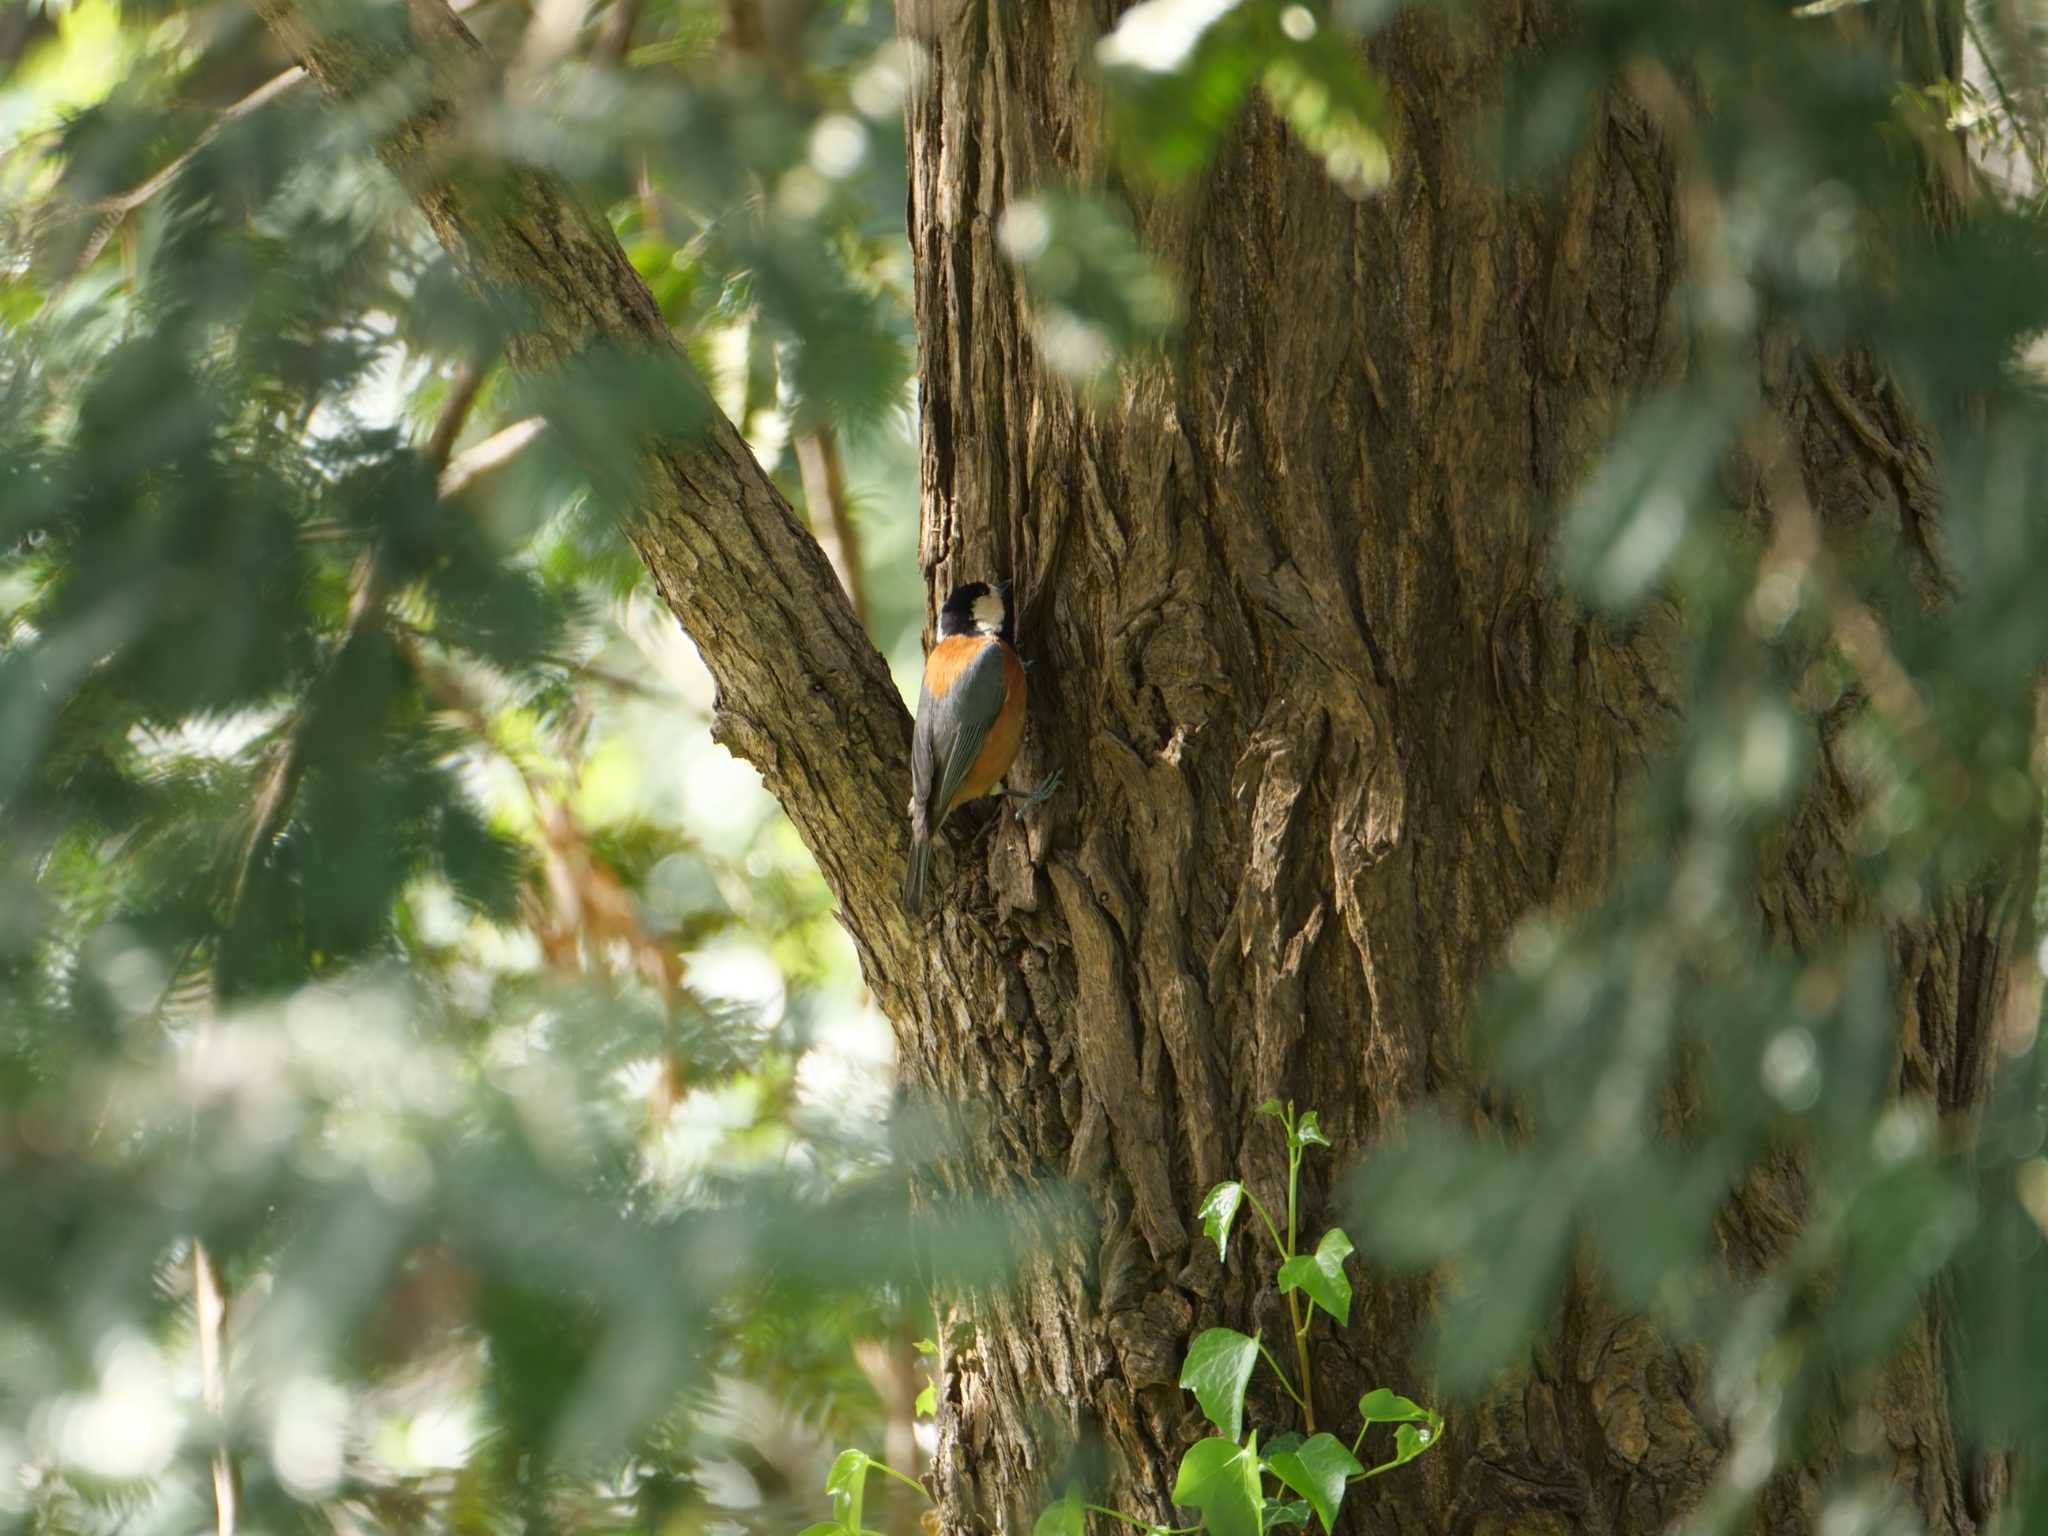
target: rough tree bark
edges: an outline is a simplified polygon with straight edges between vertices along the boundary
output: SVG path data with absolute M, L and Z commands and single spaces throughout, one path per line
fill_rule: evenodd
M 1504 4 L 1400 20 L 1373 47 L 1403 127 L 1391 187 L 1369 202 L 1349 201 L 1271 117 L 1253 113 L 1191 203 L 1134 203 L 1148 246 L 1184 280 L 1191 326 L 1171 365 L 1142 374 L 1112 410 L 1082 410 L 1035 357 L 1023 295 L 991 239 L 1004 208 L 1048 180 L 1112 181 L 1085 60 L 1117 8 L 1090 0 L 1021 7 L 904 5 L 934 65 L 910 107 L 923 437 L 924 558 L 938 586 L 988 570 L 1015 577 L 1041 682 L 1026 779 L 1059 761 L 1070 785 L 1037 827 L 1001 819 L 975 872 L 987 899 L 954 903 L 901 1013 L 905 1071 L 933 1094 L 1001 1104 L 985 1145 L 991 1173 L 1076 1176 L 1095 1199 L 1101 1241 L 1046 1264 L 1021 1300 L 972 1318 L 972 1347 L 950 1360 L 939 1476 L 948 1526 L 1017 1528 L 1017 1496 L 1052 1452 L 1033 1414 L 1069 1402 L 1104 1436 L 1151 1513 L 1196 1419 L 1174 1380 L 1189 1333 L 1210 1324 L 1285 1326 L 1280 1299 L 1235 1267 L 1226 1279 L 1189 1216 L 1208 1184 L 1248 1166 L 1273 1197 L 1284 1165 L 1257 1103 L 1275 1094 L 1318 1106 L 1341 1147 L 1365 1148 L 1425 1097 L 1485 1116 L 1461 1043 L 1474 985 L 1522 913 L 1593 900 L 1617 854 L 1616 804 L 1673 720 L 1673 688 L 1655 624 L 1617 639 L 1551 586 L 1546 512 L 1572 489 L 1622 406 L 1688 366 L 1669 300 L 1682 255 L 1674 160 L 1654 115 L 1628 94 L 1610 97 L 1560 196 L 1509 198 L 1464 147 L 1513 47 L 1539 45 L 1552 8 Z M 1379 1485 L 1375 1530 L 1657 1532 L 1694 1502 L 1726 1451 L 1695 1360 L 1577 1283 L 1543 1349 L 1458 1422 L 1441 1458 Z M 1784 351 L 1758 366 L 1800 470 L 1793 493 L 1829 526 L 1892 540 L 1935 589 L 1932 483 L 1900 400 L 1868 370 Z M 1959 1114 L 1982 1099 L 1993 1027 L 2022 941 L 2024 870 L 1896 931 L 1901 1085 Z M 1942 1315 L 1932 1306 L 1876 1396 L 1894 1483 L 1937 1532 L 1976 1530 L 2002 1472 L 1962 1464 L 1942 1376 Z M 1823 745 L 1821 778 L 1758 893 L 1767 923 L 1785 942 L 1812 943 L 1863 907 L 1845 855 L 1854 801 Z M 1331 1415 L 1366 1388 L 1425 1383 L 1413 1347 L 1428 1291 L 1372 1276 L 1319 1393 Z M 1791 1169 L 1755 1178 L 1734 1201 L 1723 1234 L 1737 1271 L 1766 1266 L 1799 1226 L 1801 1185 Z M 1766 1490 L 1757 1529 L 1806 1530 L 1818 1482 L 1845 1454 L 1834 1444 Z M 1750 487 L 1760 521 L 1782 514 L 1763 473 Z
M 1136 374 L 1114 407 L 1086 408 L 1039 365 L 1022 295 L 993 240 L 1003 208 L 1048 178 L 1104 176 L 1102 139 L 1084 65 L 1113 0 L 904 5 L 933 65 L 909 102 L 923 437 L 924 564 L 935 588 L 990 573 L 1016 582 L 1025 654 L 1037 664 L 1023 779 L 1061 764 L 1067 785 L 1031 819 L 992 809 L 957 817 L 939 867 L 950 896 L 928 927 L 908 924 L 891 901 L 904 847 L 905 716 L 823 558 L 729 426 L 656 448 L 636 545 L 719 681 L 722 739 L 759 766 L 822 864 L 876 993 L 896 1021 L 905 1086 L 928 1099 L 985 1106 L 950 1177 L 1024 1195 L 1073 1178 L 1088 1203 L 1014 1293 L 963 1314 L 945 1363 L 936 1487 L 946 1530 L 1016 1530 L 1075 1430 L 1101 1434 L 1125 1505 L 1164 1517 L 1172 1464 L 1196 1425 L 1174 1379 L 1191 1332 L 1217 1322 L 1274 1326 L 1285 1310 L 1238 1265 L 1225 1276 L 1190 1216 L 1205 1188 L 1238 1169 L 1270 1196 L 1284 1169 L 1257 1102 L 1276 1093 L 1316 1106 L 1340 1148 L 1367 1148 L 1425 1098 L 1486 1115 L 1462 1042 L 1474 985 L 1522 913 L 1594 898 L 1617 855 L 1616 805 L 1671 727 L 1677 705 L 1655 626 L 1618 639 L 1553 590 L 1543 510 L 1574 485 L 1627 400 L 1688 366 L 1667 302 L 1681 262 L 1674 160 L 1651 113 L 1626 94 L 1610 98 L 1560 197 L 1506 197 L 1466 153 L 1463 125 L 1496 87 L 1504 52 L 1540 42 L 1552 8 L 1511 4 L 1401 19 L 1373 47 L 1403 123 L 1392 186 L 1363 204 L 1346 199 L 1270 117 L 1250 115 L 1193 202 L 1137 208 L 1147 241 L 1185 279 L 1192 322 L 1172 365 Z M 1727 1449 L 1693 1359 L 1575 1283 L 1546 1342 L 1409 1474 L 1374 1486 L 1376 1530 L 1656 1532 L 1694 1501 Z M 368 59 L 307 32 L 286 0 L 257 3 L 327 90 L 353 97 L 406 65 L 425 102 L 386 149 L 440 235 L 480 283 L 538 294 L 540 317 L 514 362 L 547 365 L 596 340 L 674 349 L 609 233 L 540 177 L 476 198 L 449 180 L 447 146 L 476 50 L 439 0 L 414 0 L 405 57 Z M 1880 531 L 1937 586 L 1931 483 L 1900 400 L 1869 370 L 1784 353 L 1758 364 L 1798 470 L 1792 491 L 1827 524 Z M 2019 875 L 1896 928 L 1900 1085 L 1962 1115 L 1984 1095 L 1992 1028 L 2020 947 Z M 1933 1302 L 1877 1397 L 1894 1483 L 1939 1533 L 1976 1531 L 2000 1489 L 1999 1467 L 1963 1464 L 1942 1378 L 1944 1320 Z M 1812 941 L 1864 907 L 1844 848 L 1853 804 L 1824 738 L 1819 780 L 1758 896 L 1785 942 Z M 1328 1411 L 1383 1383 L 1428 1392 L 1416 1342 L 1432 1293 L 1366 1267 L 1353 1322 L 1317 1378 Z M 1799 1225 L 1796 1170 L 1760 1174 L 1733 1200 L 1723 1236 L 1736 1267 L 1766 1266 Z M 1832 1445 L 1766 1490 L 1756 1529 L 1806 1529 L 1818 1480 L 1847 1453 Z M 1751 491 L 1760 520 L 1784 512 L 1765 473 Z M 1311 1213 L 1330 1198 L 1321 1170 L 1305 1190 Z

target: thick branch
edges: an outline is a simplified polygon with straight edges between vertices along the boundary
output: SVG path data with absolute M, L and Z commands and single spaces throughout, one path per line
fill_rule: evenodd
M 514 368 L 540 372 L 571 362 L 593 347 L 649 348 L 664 357 L 699 400 L 707 427 L 651 445 L 639 511 L 627 531 L 664 597 L 703 655 L 720 691 L 715 736 L 759 768 L 824 870 L 871 972 L 901 954 L 909 934 L 892 896 L 907 837 L 899 811 L 907 776 L 908 716 L 880 658 L 853 613 L 827 558 L 690 372 L 654 301 L 606 225 L 582 210 L 552 178 L 508 167 L 486 187 L 450 174 L 464 105 L 489 86 L 482 48 L 442 0 L 409 0 L 406 35 L 380 28 L 375 38 L 324 31 L 313 23 L 317 8 L 280 0 L 255 0 L 257 10 L 330 96 L 390 108 L 394 81 L 411 88 L 404 118 L 382 143 L 382 156 L 413 194 L 439 239 L 485 295 L 515 299 L 533 318 L 507 346 Z

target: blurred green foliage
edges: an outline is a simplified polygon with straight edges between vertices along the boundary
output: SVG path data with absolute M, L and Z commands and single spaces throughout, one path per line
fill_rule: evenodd
M 782 1528 L 817 1490 L 835 1440 L 880 1437 L 912 1420 L 921 1263 L 952 1254 L 912 1225 L 888 1119 L 888 1041 L 812 863 L 753 775 L 709 743 L 710 681 L 615 530 L 631 431 L 675 422 L 673 379 L 599 357 L 537 387 L 509 379 L 501 355 L 519 316 L 478 305 L 370 149 L 370 127 L 320 100 L 240 6 L 79 3 L 7 12 L 0 131 L 0 1205 L 0 1528 L 138 1532 L 211 1526 L 215 1448 L 231 1454 L 248 1529 L 293 1529 L 316 1509 L 358 1530 Z M 804 505 L 791 440 L 828 433 L 844 471 L 831 515 L 864 573 L 875 636 L 908 658 L 918 634 L 900 98 L 907 66 L 883 15 L 822 8 L 779 56 L 739 56 L 720 7 L 685 3 L 602 9 L 550 52 L 518 7 L 482 3 L 469 17 L 512 68 L 469 141 L 478 158 L 555 167 L 604 207 L 721 401 Z M 196 1274 L 206 1264 L 226 1285 L 228 1369 L 218 1398 L 198 1365 Z M 1000 1255 L 1000 1229 L 962 1213 L 967 1248 Z
M 708 743 L 709 684 L 617 534 L 634 432 L 702 406 L 619 357 L 522 384 L 502 364 L 519 316 L 477 303 L 371 151 L 380 120 L 319 102 L 241 5 L 15 2 L 0 8 L 0 1252 L 0 1522 L 43 1531 L 189 1531 L 209 1519 L 216 1448 L 238 1469 L 249 1526 L 408 1531 L 795 1529 L 815 1508 L 836 1443 L 878 1443 L 912 1419 L 920 1273 L 1001 1250 L 966 1216 L 942 1246 L 911 1227 L 887 1115 L 886 1042 L 813 868 L 754 780 Z M 2031 993 L 1998 1017 L 1996 1102 L 1966 1120 L 1950 1083 L 1894 1080 L 1896 976 L 1929 914 L 2025 914 L 2033 889 L 1983 872 L 2038 833 L 2034 693 L 2043 647 L 2041 17 L 2025 3 L 1882 0 L 1832 7 L 1585 0 L 1564 43 L 1517 67 L 1499 119 L 1470 127 L 1523 197 L 1549 197 L 1619 81 L 1655 104 L 1685 201 L 1685 279 L 1669 300 L 1691 365 L 1631 413 L 1559 522 L 1559 578 L 1615 633 L 1668 630 L 1685 708 L 1628 814 L 1626 868 L 1595 910 L 1530 918 L 1489 994 L 1479 1041 L 1526 1134 L 1513 1144 L 1425 1117 L 1366 1169 L 1359 1253 L 1369 1265 L 1454 1265 L 1442 1360 L 1449 1385 L 1470 1385 L 1527 1344 L 1583 1251 L 1627 1302 L 1703 1349 L 1736 1447 L 1715 1513 L 1735 1516 L 1841 1382 L 1866 1382 L 1938 1274 L 1956 1299 L 1957 1395 L 1974 1449 L 2046 1440 L 2048 1103 Z M 499 69 L 461 139 L 476 166 L 551 168 L 608 218 L 715 397 L 863 586 L 869 631 L 907 676 L 919 637 L 902 95 L 925 61 L 874 0 L 619 0 L 571 10 L 476 0 L 464 10 Z M 1272 112 L 1349 196 L 1369 196 L 1400 157 L 1400 123 L 1369 62 L 1388 3 L 1144 0 L 1096 52 L 1121 174 L 1145 197 L 1187 197 L 1248 112 Z M 1045 360 L 1085 384 L 1173 343 L 1180 300 L 1112 191 L 1052 184 L 1018 199 L 1000 233 L 1033 301 Z M 1794 376 L 1833 398 L 1877 392 L 1932 448 L 1768 528 L 1727 472 L 1798 478 L 1767 424 Z M 1720 1270 L 1716 1223 L 1746 1167 L 1789 1150 L 1803 1156 L 1804 1225 L 1776 1270 L 1740 1289 Z M 1846 933 L 1816 922 L 1804 892 L 1757 886 L 1818 795 L 1855 801 L 1854 838 L 1813 858 L 1855 901 Z M 211 1267 L 229 1295 L 224 1394 L 199 1367 L 197 1276 Z M 1876 1495 L 1828 1489 L 1850 1529 Z
M 1552 1322 L 1568 1276 L 1596 1269 L 1620 1306 L 1649 1317 L 1706 1365 L 1702 1396 L 1726 1422 L 1731 1450 L 1697 1519 L 1704 1530 L 1737 1525 L 1768 1481 L 1838 1434 L 1852 1452 L 1819 1494 L 1818 1529 L 1911 1528 L 1885 1489 L 1890 1461 L 1861 1409 L 1933 1295 L 1966 1459 L 2018 1451 L 2031 1487 L 2009 1529 L 2048 1530 L 2038 1474 L 2048 1401 L 2029 1381 L 2048 1344 L 2047 1072 L 2039 1046 L 2037 685 L 2048 642 L 2038 591 L 2048 571 L 2041 338 L 2048 319 L 2038 111 L 2041 12 L 2025 5 L 1649 6 L 1588 3 L 1572 40 L 1521 67 L 1502 117 L 1479 131 L 1532 196 L 1553 193 L 1571 157 L 1607 133 L 1602 93 L 1621 86 L 1658 111 L 1682 188 L 1685 277 L 1672 298 L 1689 366 L 1629 412 L 1559 521 L 1558 574 L 1601 632 L 1670 656 L 1675 690 L 1669 753 L 1650 754 L 1625 809 L 1612 889 L 1588 911 L 1530 914 L 1487 992 L 1473 1044 L 1510 1134 L 1479 1134 L 1450 1114 L 1420 1116 L 1358 1178 L 1360 1250 L 1398 1266 L 1448 1266 L 1456 1281 L 1437 1336 L 1447 1388 L 1478 1388 Z M 1877 467 L 1849 474 L 1786 427 L 1785 405 L 1805 398 Z M 2010 993 L 1987 985 L 1992 948 L 2013 967 Z M 1988 1107 L 1972 1101 L 1978 1072 L 1994 1084 Z

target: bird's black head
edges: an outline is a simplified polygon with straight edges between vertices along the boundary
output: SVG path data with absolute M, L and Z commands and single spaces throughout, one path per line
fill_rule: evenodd
M 967 634 L 981 634 L 1007 637 L 1009 630 L 1008 608 L 1003 590 L 984 582 L 972 582 L 955 587 L 940 610 L 939 633 L 941 637 Z

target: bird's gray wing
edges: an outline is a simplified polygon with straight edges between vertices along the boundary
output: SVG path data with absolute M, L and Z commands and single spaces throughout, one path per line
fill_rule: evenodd
M 932 724 L 929 733 L 921 728 L 916 734 L 931 756 L 922 764 L 915 746 L 913 753 L 913 790 L 920 798 L 934 777 L 933 793 L 919 801 L 928 808 L 929 823 L 934 829 L 965 781 L 1002 708 L 1005 696 L 1003 646 L 993 643 L 984 647 L 943 697 L 934 697 L 928 688 L 921 695 L 919 713 L 920 727 L 928 714 Z
M 934 779 L 936 775 L 936 757 L 932 737 L 932 727 L 935 704 L 929 685 L 921 689 L 913 735 L 911 768 L 912 778 L 911 813 L 915 825 L 925 833 L 930 831 L 928 816 Z

